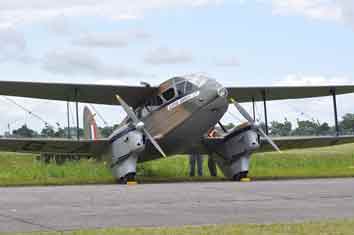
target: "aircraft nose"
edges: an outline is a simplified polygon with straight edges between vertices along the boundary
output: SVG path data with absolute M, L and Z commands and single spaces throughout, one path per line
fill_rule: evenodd
M 226 88 L 224 87 L 220 87 L 218 88 L 217 89 L 217 95 L 220 97 L 227 97 L 228 96 L 228 92 Z
M 214 102 L 218 103 L 218 106 L 224 106 L 227 101 L 228 91 L 222 84 L 211 78 L 204 78 L 205 80 L 204 84 L 200 87 L 200 94 L 198 99 L 199 101 L 199 105 L 203 105 L 208 104 L 212 102 Z

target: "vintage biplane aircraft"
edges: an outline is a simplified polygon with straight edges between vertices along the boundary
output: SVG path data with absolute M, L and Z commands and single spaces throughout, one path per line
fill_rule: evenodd
M 89 139 L 22 139 L 0 138 L 0 150 L 8 151 L 42 153 L 75 154 L 89 154 L 106 159 L 113 174 L 121 183 L 135 178 L 137 163 L 151 160 L 175 154 L 186 154 L 195 152 L 209 154 L 213 157 L 225 176 L 233 180 L 239 180 L 248 174 L 250 157 L 253 152 L 286 149 L 333 145 L 354 142 L 354 136 L 339 136 L 338 125 L 336 95 L 354 93 L 354 86 L 307 86 L 245 87 L 225 87 L 214 79 L 199 75 L 189 75 L 169 79 L 156 88 L 145 83 L 145 86 L 128 86 L 54 83 L 7 81 L 0 81 L 0 95 L 89 103 L 113 105 L 121 105 L 127 116 L 109 138 L 99 139 L 93 128 Z M 337 135 L 322 137 L 299 137 L 277 138 L 272 139 L 268 137 L 266 101 L 326 96 L 333 95 L 334 112 Z M 238 111 L 245 117 L 248 122 L 231 130 L 224 129 L 220 121 L 228 108 L 229 104 L 235 105 Z M 255 102 L 263 101 L 265 111 L 266 129 L 264 132 L 255 122 L 253 117 L 239 104 L 243 102 Z M 207 135 L 208 131 L 218 124 L 223 128 L 224 133 L 215 137 Z

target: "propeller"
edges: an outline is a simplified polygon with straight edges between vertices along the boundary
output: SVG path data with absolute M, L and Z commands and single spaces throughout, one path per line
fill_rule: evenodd
M 231 99 L 230 98 L 231 102 L 232 103 L 234 104 L 236 108 L 247 121 L 254 127 L 256 127 L 257 131 L 266 139 L 268 143 L 272 145 L 272 146 L 276 151 L 281 152 L 281 151 L 279 148 L 267 134 L 257 125 L 256 125 L 254 120 L 251 116 L 237 101 L 232 98 Z
M 131 119 L 133 124 L 136 128 L 138 130 L 143 131 L 146 136 L 157 150 L 160 152 L 163 157 L 166 157 L 166 155 L 162 149 L 159 145 L 146 129 L 145 126 L 145 124 L 140 120 L 138 118 L 131 107 L 118 95 L 116 95 L 116 97 L 118 101 L 121 105 L 127 114 Z

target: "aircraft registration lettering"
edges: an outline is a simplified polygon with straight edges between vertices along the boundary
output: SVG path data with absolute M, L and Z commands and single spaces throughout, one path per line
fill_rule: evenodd
M 194 92 L 186 96 L 185 96 L 178 100 L 174 102 L 169 105 L 168 105 L 167 109 L 170 110 L 171 110 L 180 105 L 198 96 L 199 96 L 200 92 L 201 91 L 198 91 Z

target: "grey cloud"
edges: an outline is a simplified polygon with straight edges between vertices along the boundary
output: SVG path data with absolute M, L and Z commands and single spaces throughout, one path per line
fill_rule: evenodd
M 147 0 L 143 1 L 139 0 L 132 0 L 128 1 L 124 0 L 106 0 L 102 1 L 86 0 L 71 0 L 59 1 L 37 0 L 12 0 L 10 1 L 0 1 L 0 26 L 9 25 L 13 25 L 21 23 L 29 23 L 45 21 L 58 16 L 64 15 L 69 17 L 94 16 L 109 18 L 113 20 L 126 20 L 139 18 L 149 11 L 153 10 L 178 8 L 187 7 L 203 7 L 203 6 L 220 4 L 224 0 L 198 0 L 194 1 L 186 0 Z
M 333 1 L 319 0 L 303 0 L 299 1 L 289 0 L 273 0 L 271 1 L 273 12 L 274 14 L 283 15 L 301 15 L 308 18 L 312 19 L 323 20 L 329 20 L 346 23 L 354 28 L 354 2 L 351 0 L 337 0 Z
M 72 26 L 73 26 L 72 22 L 70 22 L 69 18 L 64 15 L 60 15 L 62 16 L 54 17 L 45 23 L 45 27 L 51 32 L 57 35 L 63 36 L 66 35 L 70 35 L 74 33 L 77 33 L 77 28 L 75 31 Z
M 42 67 L 45 70 L 54 74 L 83 76 L 82 75 L 98 77 L 102 78 L 105 77 L 113 77 L 117 78 L 132 77 L 142 77 L 147 75 L 133 69 L 120 66 L 109 65 L 104 63 L 96 57 L 92 55 L 85 51 L 79 50 L 71 50 L 69 51 L 56 51 L 48 53 L 43 60 Z
M 73 44 L 79 46 L 91 47 L 112 48 L 119 48 L 126 47 L 131 43 L 135 41 L 142 41 L 147 40 L 151 37 L 148 33 L 141 31 L 137 31 L 133 32 L 122 33 L 112 32 L 106 32 L 88 33 L 81 35 L 78 39 L 74 40 L 73 39 Z
M 238 58 L 234 57 L 232 57 L 222 60 L 216 61 L 216 66 L 223 67 L 238 67 L 240 66 L 240 62 Z
M 23 33 L 11 28 L 3 28 L 5 29 L 0 29 L 0 62 L 15 61 L 25 63 L 31 63 L 35 60 L 32 58 L 27 54 L 27 44 L 24 36 Z
M 193 57 L 188 51 L 184 50 L 171 49 L 166 47 L 161 47 L 156 49 L 155 49 L 148 52 L 144 60 L 147 64 L 155 65 L 174 64 L 185 64 L 190 63 L 193 61 Z
M 353 27 L 354 27 L 354 2 L 351 0 L 337 0 L 339 6 L 341 6 L 341 10 L 343 19 L 343 21 L 349 24 Z

